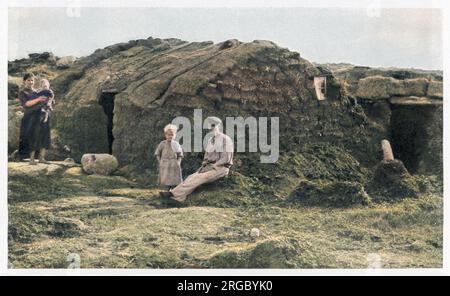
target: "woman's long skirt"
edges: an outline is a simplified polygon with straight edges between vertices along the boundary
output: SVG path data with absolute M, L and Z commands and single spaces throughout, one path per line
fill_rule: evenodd
M 38 152 L 42 148 L 49 149 L 51 144 L 50 135 L 50 118 L 45 122 L 43 122 L 43 116 L 42 112 L 40 108 L 31 108 L 26 110 L 21 122 L 20 136 L 19 141 L 19 157 L 23 159 L 29 156 L 32 151 Z

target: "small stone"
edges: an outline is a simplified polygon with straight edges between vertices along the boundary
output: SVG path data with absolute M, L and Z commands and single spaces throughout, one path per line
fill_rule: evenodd
M 68 267 L 66 268 L 71 269 L 79 269 L 81 265 L 81 259 L 79 254 L 74 253 L 70 253 L 67 257 L 66 261 L 69 263 Z
M 258 238 L 260 235 L 260 230 L 257 228 L 252 228 L 250 232 L 250 237 L 254 238 Z

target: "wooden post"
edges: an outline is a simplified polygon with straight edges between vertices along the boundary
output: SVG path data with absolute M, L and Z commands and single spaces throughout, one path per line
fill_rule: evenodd
M 392 149 L 389 141 L 385 139 L 381 141 L 381 145 L 383 153 L 383 161 L 390 161 L 394 160 L 394 157 Z

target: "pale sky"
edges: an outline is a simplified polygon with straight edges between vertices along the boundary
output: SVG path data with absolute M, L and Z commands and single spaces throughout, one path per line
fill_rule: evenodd
M 30 53 L 50 51 L 59 56 L 73 55 L 78 56 L 89 55 L 96 49 L 121 42 L 126 42 L 133 39 L 158 38 L 177 38 L 188 41 L 210 41 L 219 42 L 229 39 L 235 38 L 245 42 L 261 39 L 270 40 L 281 46 L 300 53 L 302 57 L 314 62 L 346 62 L 358 65 L 443 70 L 442 15 L 439 9 L 383 9 L 378 13 L 368 12 L 364 9 L 340 8 L 150 8 L 81 8 L 79 17 L 64 8 L 9 8 L 9 60 L 25 57 Z

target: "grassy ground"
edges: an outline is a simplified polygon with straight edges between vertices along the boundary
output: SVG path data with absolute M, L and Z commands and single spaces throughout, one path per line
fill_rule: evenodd
M 67 258 L 72 252 L 80 256 L 82 268 L 214 268 L 240 267 L 325 268 L 364 268 L 375 263 L 387 268 L 442 267 L 442 229 L 443 221 L 442 198 L 436 195 L 424 195 L 415 199 L 406 199 L 399 202 L 340 208 L 303 206 L 284 203 L 249 203 L 245 206 L 221 207 L 206 206 L 201 201 L 214 198 L 218 191 L 209 197 L 206 190 L 200 191 L 189 206 L 182 208 L 164 208 L 156 199 L 158 188 L 142 187 L 119 176 L 105 177 L 84 175 L 79 167 L 55 162 L 53 169 L 42 165 L 32 172 L 25 163 L 9 163 L 9 260 L 12 268 L 66 268 L 69 263 Z M 259 228 L 260 237 L 249 236 L 251 228 Z

